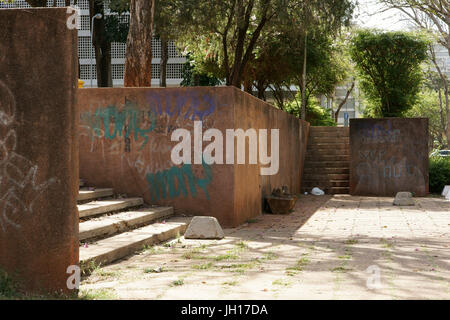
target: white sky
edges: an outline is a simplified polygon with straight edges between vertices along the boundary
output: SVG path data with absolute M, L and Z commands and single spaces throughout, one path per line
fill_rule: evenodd
M 354 19 L 357 24 L 362 27 L 373 28 L 381 29 L 390 31 L 409 30 L 412 23 L 408 23 L 400 11 L 393 9 L 383 12 L 377 12 L 383 9 L 383 5 L 379 4 L 378 0 L 358 0 L 359 4 L 355 11 Z

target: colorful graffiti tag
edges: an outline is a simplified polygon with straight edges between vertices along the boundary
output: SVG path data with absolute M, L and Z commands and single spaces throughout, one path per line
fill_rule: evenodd
M 207 199 L 209 198 L 207 187 L 212 181 L 212 170 L 210 166 L 204 162 L 202 164 L 204 176 L 203 178 L 195 177 L 191 164 L 185 164 L 180 167 L 175 166 L 155 173 L 149 173 L 145 176 L 148 184 L 152 199 L 156 201 L 162 199 L 179 197 L 181 194 L 186 198 L 189 194 L 194 197 L 198 195 L 197 187 L 203 190 Z

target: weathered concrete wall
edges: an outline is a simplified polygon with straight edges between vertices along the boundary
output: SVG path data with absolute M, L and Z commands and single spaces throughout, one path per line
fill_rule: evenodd
M 76 206 L 78 183 L 78 150 L 76 137 L 78 117 L 75 106 L 77 79 L 77 32 L 66 27 L 67 14 L 65 8 L 46 9 L 0 9 L 0 239 L 0 267 L 18 281 L 23 290 L 37 292 L 69 291 L 66 285 L 68 266 L 78 264 L 78 214 Z
M 271 106 L 232 87 L 199 87 L 195 88 L 134 88 L 80 89 L 78 97 L 80 113 L 80 176 L 89 184 L 101 187 L 114 187 L 116 192 L 143 197 L 147 203 L 173 206 L 176 211 L 196 215 L 209 215 L 217 217 L 223 226 L 236 226 L 261 213 L 262 188 L 269 184 L 274 187 L 282 183 L 296 191 L 300 186 L 302 151 L 306 146 L 303 142 L 307 135 L 300 136 L 300 131 L 304 134 L 307 124 Z M 188 129 L 194 140 L 194 121 L 202 120 L 202 133 L 213 127 L 223 133 L 225 146 L 226 129 L 243 128 L 268 129 L 280 127 L 280 150 L 289 149 L 280 153 L 297 163 L 289 165 L 285 158 L 280 165 L 280 173 L 264 182 L 259 173 L 259 165 L 221 164 L 208 164 L 175 165 L 171 160 L 171 149 L 179 143 L 171 141 L 172 132 L 179 128 Z M 203 149 L 211 142 L 204 141 Z M 223 151 L 225 161 L 226 150 Z
M 269 129 L 279 129 L 279 170 L 277 175 L 260 175 L 261 165 L 241 165 L 235 166 L 235 210 L 241 221 L 245 221 L 265 210 L 264 203 L 264 196 L 270 195 L 273 189 L 288 186 L 290 193 L 296 194 L 300 192 L 302 177 L 303 166 L 306 154 L 307 139 L 309 131 L 309 123 L 299 119 L 269 105 L 247 93 L 235 90 L 235 112 L 234 129 L 242 128 Z M 270 153 L 271 135 L 268 131 L 268 149 Z
M 386 118 L 382 119 L 350 119 L 350 194 L 355 195 L 394 196 L 398 191 L 411 191 L 417 196 L 425 196 L 428 192 L 428 118 Z

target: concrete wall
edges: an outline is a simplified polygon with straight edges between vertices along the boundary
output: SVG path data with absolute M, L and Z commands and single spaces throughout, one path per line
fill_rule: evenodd
M 287 185 L 294 192 L 300 191 L 301 171 L 305 151 L 308 124 L 232 87 L 197 87 L 193 88 L 124 88 L 80 89 L 78 95 L 78 107 L 80 111 L 80 175 L 88 184 L 100 187 L 113 187 L 116 192 L 145 198 L 146 203 L 173 206 L 177 212 L 195 215 L 209 215 L 217 217 L 223 226 L 236 226 L 261 213 L 263 192 L 270 193 L 271 188 Z M 194 121 L 202 120 L 202 131 L 212 128 L 219 129 L 225 139 L 226 129 L 280 128 L 280 169 L 278 175 L 261 178 L 258 164 L 210 164 L 175 165 L 171 160 L 171 149 L 179 143 L 171 141 L 172 132 L 178 128 L 188 129 L 194 139 Z M 202 142 L 204 148 L 211 142 Z
M 383 119 L 350 119 L 350 194 L 355 195 L 392 196 L 401 191 L 411 191 L 417 196 L 425 196 L 428 192 L 428 118 L 385 118 Z
M 78 181 L 78 151 L 76 135 L 78 117 L 75 106 L 77 80 L 77 61 L 76 30 L 69 30 L 66 26 L 67 15 L 65 9 L 0 9 L 0 223 L 0 267 L 17 281 L 23 290 L 36 292 L 71 291 L 66 287 L 67 267 L 78 264 L 78 215 L 76 204 Z

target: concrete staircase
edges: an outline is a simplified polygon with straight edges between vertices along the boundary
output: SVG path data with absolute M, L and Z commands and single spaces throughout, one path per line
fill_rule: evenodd
M 104 265 L 132 254 L 146 246 L 151 245 L 172 239 L 185 233 L 191 218 L 173 216 L 173 208 L 167 207 L 147 206 L 141 198 L 125 198 L 115 197 L 113 189 L 109 188 L 94 188 L 84 187 L 84 183 L 80 180 L 80 189 L 78 197 L 78 207 L 80 220 L 79 229 L 80 251 L 80 264 L 85 270 L 93 266 Z
M 349 194 L 349 127 L 317 127 L 311 126 L 308 141 L 307 151 L 304 168 L 302 187 L 302 192 L 306 192 L 310 193 L 313 187 L 318 187 L 323 190 L 328 194 Z

